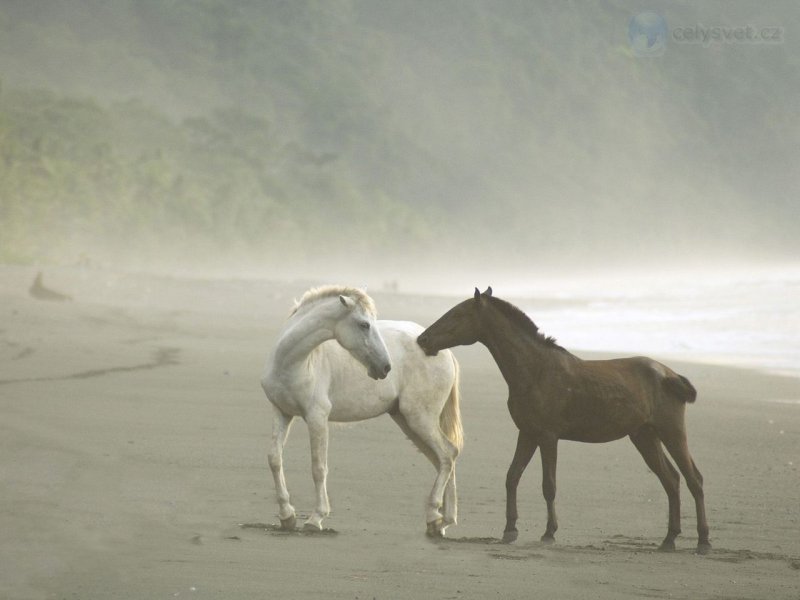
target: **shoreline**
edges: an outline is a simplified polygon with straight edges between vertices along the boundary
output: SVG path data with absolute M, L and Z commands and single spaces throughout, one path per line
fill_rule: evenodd
M 265 305 L 284 300 L 287 315 L 294 300 L 307 289 L 327 282 L 302 279 L 292 281 L 251 277 L 227 277 L 152 273 L 144 271 L 119 271 L 114 269 L 75 266 L 55 267 L 0 265 L 0 293 L 27 297 L 27 289 L 37 272 L 44 271 L 47 281 L 57 288 L 69 290 L 78 302 L 123 308 L 137 307 L 170 310 L 206 310 L 214 314 L 223 304 L 230 312 L 273 318 L 284 315 L 273 306 L 265 309 Z M 800 379 L 800 365 L 788 366 L 766 356 L 727 354 L 711 351 L 664 351 L 643 346 L 612 350 L 565 344 L 569 351 L 579 356 L 616 357 L 646 355 L 666 363 L 689 363 L 714 367 L 726 367 L 750 370 L 761 374 Z M 387 318 L 418 321 L 424 326 L 429 325 L 435 318 L 466 297 L 455 294 L 433 293 L 428 294 L 382 289 L 368 289 L 379 307 L 379 318 Z M 538 315 L 588 302 L 588 296 L 578 299 L 572 295 L 561 299 L 551 296 L 509 295 L 508 300 L 521 307 L 534 306 L 537 310 L 527 312 L 539 326 Z M 209 293 L 206 304 L 187 302 L 187 294 Z M 542 326 L 542 330 L 561 340 L 559 331 Z M 169 291 L 160 297 L 151 291 L 156 287 Z M 260 304 L 257 294 L 266 294 L 266 302 Z

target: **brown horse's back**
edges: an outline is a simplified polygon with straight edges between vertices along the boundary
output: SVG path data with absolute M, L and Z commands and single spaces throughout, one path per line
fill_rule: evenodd
M 675 377 L 668 377 L 663 380 L 662 384 L 666 392 L 677 399 L 688 403 L 692 403 L 696 401 L 697 391 L 686 377 L 673 373 Z
M 658 391 L 664 391 L 670 399 L 677 400 L 683 403 L 693 403 L 696 399 L 697 391 L 688 379 L 665 365 L 651 358 L 642 356 L 622 360 L 627 360 L 636 362 L 640 364 L 645 374 L 654 374 L 658 383 Z
M 697 395 L 696 390 L 689 380 L 665 365 L 653 359 L 643 356 L 639 356 L 608 362 L 628 362 L 637 367 L 637 371 L 647 380 L 654 376 L 658 384 L 656 391 L 664 391 L 672 398 L 684 402 L 694 402 Z

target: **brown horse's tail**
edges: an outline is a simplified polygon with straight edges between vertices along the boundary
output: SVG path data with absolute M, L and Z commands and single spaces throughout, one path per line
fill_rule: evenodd
M 673 375 L 662 380 L 662 384 L 666 392 L 677 399 L 687 403 L 691 403 L 695 402 L 697 395 L 697 391 L 687 378 L 677 374 Z
M 447 439 L 455 446 L 459 453 L 463 447 L 463 428 L 461 420 L 459 402 L 459 389 L 460 371 L 459 364 L 455 357 L 451 355 L 455 370 L 455 375 L 453 384 L 447 401 L 440 415 L 440 428 Z

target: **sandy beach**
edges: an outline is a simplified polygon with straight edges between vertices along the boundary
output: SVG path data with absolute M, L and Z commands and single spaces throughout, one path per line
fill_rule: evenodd
M 699 389 L 698 401 L 687 409 L 690 448 L 704 477 L 713 553 L 697 557 L 693 502 L 682 483 L 683 529 L 675 554 L 655 552 L 666 530 L 667 504 L 662 488 L 628 440 L 601 445 L 559 444 L 557 504 L 560 526 L 554 547 L 538 543 L 546 521 L 538 458 L 532 463 L 519 486 L 520 540 L 514 545 L 499 544 L 504 522 L 505 478 L 517 432 L 506 410 L 506 384 L 483 346 L 456 349 L 462 372 L 462 412 L 467 444 L 458 462 L 459 522 L 441 542 L 426 539 L 423 504 L 434 470 L 387 417 L 331 429 L 329 486 L 332 508 L 325 535 L 276 532 L 277 511 L 266 459 L 272 412 L 258 382 L 263 362 L 291 305 L 308 284 L 182 279 L 76 269 L 46 269 L 44 283 L 72 296 L 69 302 L 44 302 L 28 296 L 37 269 L 0 266 L 0 599 L 276 598 L 557 598 L 800 599 L 800 380 L 726 367 L 668 361 Z M 305 425 L 294 424 L 285 456 L 288 484 L 298 511 L 308 514 L 313 498 Z M 412 319 L 426 326 L 459 299 L 373 293 L 381 318 Z

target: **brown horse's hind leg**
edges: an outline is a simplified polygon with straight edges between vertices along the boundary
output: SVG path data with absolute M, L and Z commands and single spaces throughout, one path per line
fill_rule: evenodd
M 661 442 L 652 428 L 645 426 L 630 436 L 631 440 L 644 459 L 647 465 L 658 477 L 667 495 L 669 516 L 668 521 L 668 532 L 659 549 L 663 551 L 670 551 L 675 549 L 675 539 L 680 532 L 680 503 L 679 492 L 680 478 L 678 473 L 664 454 Z
M 676 431 L 672 436 L 665 436 L 663 440 L 667 449 L 683 475 L 688 487 L 694 498 L 696 507 L 698 542 L 697 550 L 698 554 L 707 554 L 711 549 L 709 538 L 709 529 L 706 518 L 702 475 L 697 468 L 690 454 L 685 431 L 681 430 Z
M 507 501 L 506 506 L 506 524 L 503 536 L 503 543 L 511 543 L 516 541 L 518 534 L 516 523 L 518 518 L 517 507 L 517 488 L 521 477 L 535 452 L 537 445 L 536 441 L 520 430 L 514 456 L 507 473 L 506 484 Z

